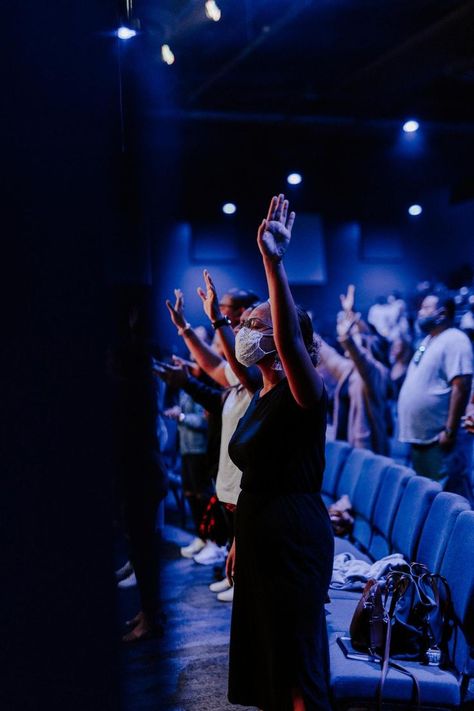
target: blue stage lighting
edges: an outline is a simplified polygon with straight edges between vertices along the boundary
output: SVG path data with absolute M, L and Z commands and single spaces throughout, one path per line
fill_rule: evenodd
M 293 185 L 297 185 L 301 183 L 302 182 L 302 178 L 301 174 L 297 173 L 292 173 L 288 175 L 287 180 L 288 184 Z
M 117 37 L 122 40 L 127 40 L 136 36 L 137 32 L 134 30 L 130 28 L 125 26 L 120 26 L 122 27 L 119 27 L 116 33 Z
M 419 128 L 419 124 L 417 120 L 411 119 L 412 120 L 407 120 L 403 125 L 403 131 L 406 133 L 412 133 L 416 132 Z

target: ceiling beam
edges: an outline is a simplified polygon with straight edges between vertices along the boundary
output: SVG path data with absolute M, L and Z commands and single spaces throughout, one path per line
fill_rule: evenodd
M 293 0 L 290 4 L 290 8 L 284 13 L 273 23 L 263 27 L 258 35 L 252 40 L 240 51 L 211 75 L 188 96 L 188 104 L 191 104 L 214 84 L 220 80 L 257 50 L 263 44 L 274 37 L 290 22 L 294 19 L 309 6 L 311 0 Z
M 355 131 L 382 130 L 399 131 L 401 127 L 401 119 L 390 119 L 356 118 L 343 116 L 325 115 L 299 115 L 279 113 L 216 111 L 176 109 L 169 110 L 153 110 L 146 112 L 146 116 L 160 120 L 189 121 L 198 121 L 212 123 L 268 124 L 294 126 L 319 127 L 329 129 L 351 129 Z M 447 133 L 474 133 L 474 123 L 462 122 L 447 122 L 423 121 L 423 130 Z

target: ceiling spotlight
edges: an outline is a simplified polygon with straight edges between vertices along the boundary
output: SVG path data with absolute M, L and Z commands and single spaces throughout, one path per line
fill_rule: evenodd
M 416 132 L 419 128 L 419 124 L 418 121 L 411 119 L 412 120 L 407 120 L 403 125 L 403 131 L 406 133 L 412 133 Z
M 218 22 L 221 18 L 221 11 L 217 4 L 214 0 L 207 0 L 205 3 L 205 12 L 208 19 Z
M 163 44 L 161 48 L 161 57 L 164 63 L 168 65 L 172 65 L 175 61 L 175 57 L 171 49 L 168 44 Z
M 412 204 L 408 209 L 408 213 L 412 216 L 417 216 L 421 214 L 423 210 L 421 205 L 417 204 Z
M 117 37 L 122 40 L 127 40 L 132 38 L 136 36 L 137 32 L 129 27 L 126 26 L 122 26 L 117 29 L 116 34 Z
M 230 215 L 236 213 L 237 208 L 235 204 L 228 202 L 230 203 L 225 203 L 222 208 L 222 210 L 225 214 Z
M 288 184 L 293 185 L 297 185 L 301 183 L 302 182 L 302 178 L 301 174 L 297 173 L 292 173 L 287 176 L 287 180 Z

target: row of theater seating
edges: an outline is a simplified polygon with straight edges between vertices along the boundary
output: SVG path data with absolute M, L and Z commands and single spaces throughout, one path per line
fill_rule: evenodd
M 447 579 L 452 593 L 456 627 L 450 641 L 450 655 L 454 664 L 453 671 L 448 671 L 414 662 L 403 662 L 417 677 L 420 684 L 422 709 L 474 708 L 468 700 L 474 677 L 474 512 L 463 497 L 441 491 L 439 484 L 416 474 L 409 468 L 396 464 L 391 459 L 335 441 L 327 443 L 325 472 L 323 484 L 323 498 L 328 505 L 346 493 L 352 502 L 355 522 L 351 538 L 336 538 L 336 553 L 349 552 L 361 560 L 374 561 L 392 553 L 401 553 L 407 561 L 423 563 L 433 572 L 439 572 Z M 326 606 L 331 662 L 331 689 L 335 709 L 369 708 L 373 705 L 380 676 L 380 667 L 377 663 L 346 658 L 337 643 L 337 636 L 347 636 L 352 616 L 360 594 L 341 590 L 330 590 L 331 602 Z M 391 668 L 384 689 L 385 708 L 410 707 L 412 696 L 412 680 L 406 675 Z

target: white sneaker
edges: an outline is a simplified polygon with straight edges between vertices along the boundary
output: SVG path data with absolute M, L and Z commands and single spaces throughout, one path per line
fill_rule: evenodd
M 116 571 L 115 572 L 115 576 L 118 581 L 128 577 L 134 572 L 133 567 L 130 561 L 127 561 L 123 566 Z
M 210 565 L 224 562 L 226 557 L 226 546 L 219 547 L 216 543 L 208 540 L 205 546 L 197 555 L 193 556 L 194 562 L 204 565 Z
M 221 601 L 222 602 L 231 602 L 233 601 L 234 593 L 234 587 L 230 587 L 229 589 L 219 593 L 217 596 L 217 600 Z
M 201 538 L 195 537 L 189 545 L 180 548 L 180 552 L 183 557 L 187 558 L 191 558 L 198 553 L 205 547 L 206 543 Z
M 118 587 L 122 589 L 128 588 L 131 587 L 136 586 L 137 582 L 136 577 L 134 572 L 132 572 L 129 576 L 125 578 L 118 582 Z
M 220 593 L 225 591 L 228 590 L 231 586 L 227 578 L 223 578 L 222 580 L 218 581 L 215 582 L 209 585 L 209 590 L 214 593 Z

